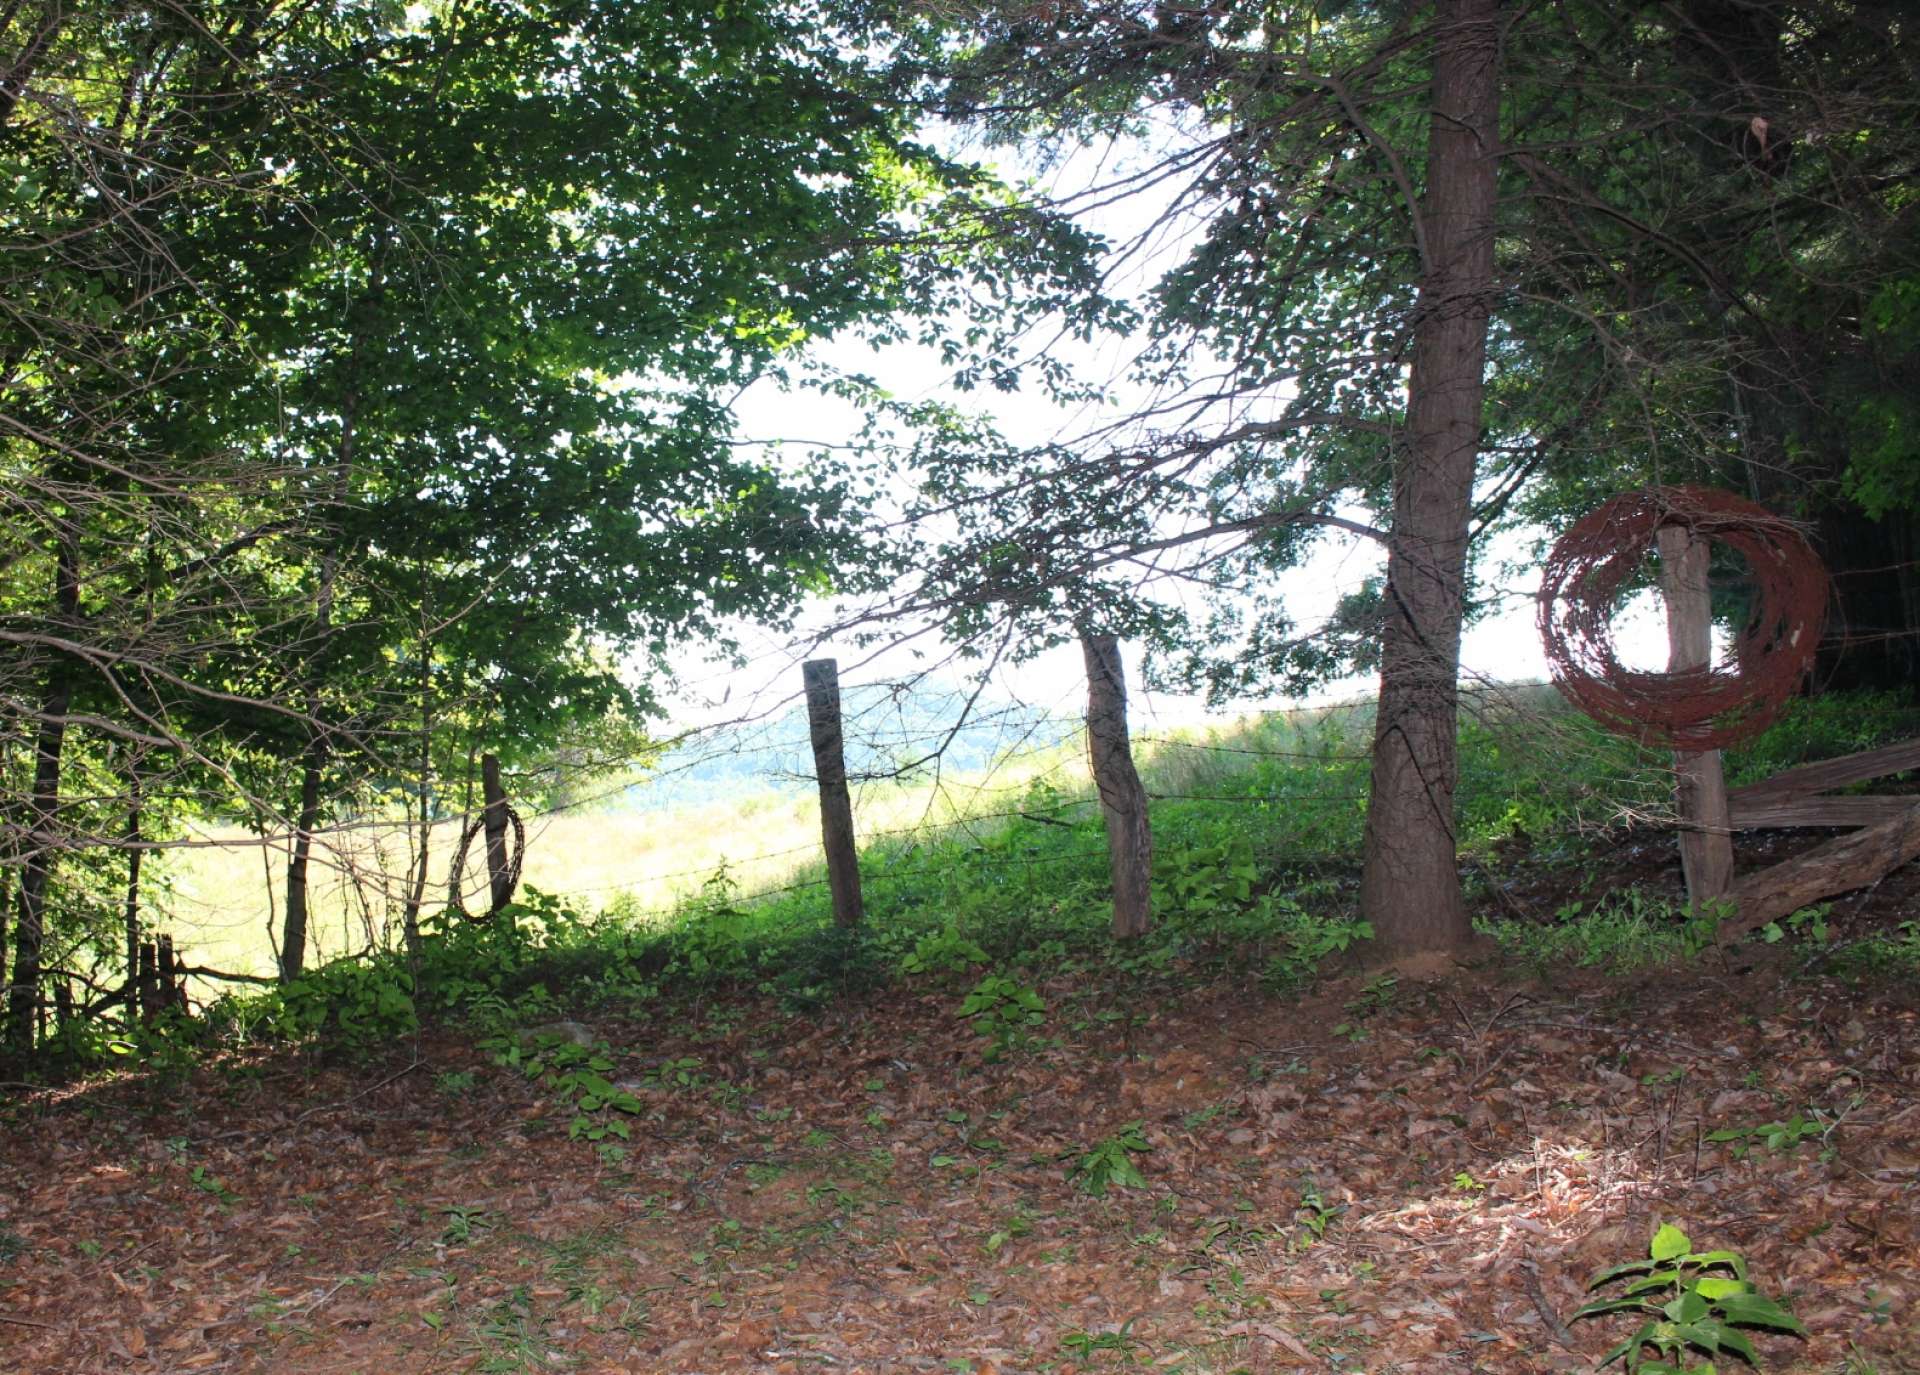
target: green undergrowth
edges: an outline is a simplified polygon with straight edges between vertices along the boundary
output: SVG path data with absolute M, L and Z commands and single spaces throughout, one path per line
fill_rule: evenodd
M 1039 780 L 1001 814 L 874 842 L 860 855 L 868 922 L 857 930 L 834 927 L 822 875 L 805 874 L 775 893 L 745 894 L 724 868 L 668 913 L 580 912 L 537 890 L 486 923 L 450 914 L 428 924 L 418 948 L 332 963 L 268 993 L 225 999 L 185 1033 L 202 1041 L 282 1038 L 358 1055 L 412 1034 L 424 1019 L 454 1020 L 486 1033 L 598 1007 L 634 1008 L 660 998 L 719 993 L 767 996 L 793 1012 L 813 1011 L 903 985 L 975 992 L 988 1041 L 1002 1053 L 1041 1033 L 1023 991 L 1066 973 L 1125 988 L 1225 977 L 1257 982 L 1274 994 L 1299 991 L 1328 969 L 1350 970 L 1369 931 L 1355 910 L 1371 724 L 1366 707 L 1253 719 L 1229 728 L 1145 743 L 1143 773 L 1153 799 L 1155 931 L 1133 942 L 1110 940 L 1107 859 L 1102 821 L 1091 797 Z M 1520 849 L 1527 863 L 1577 867 L 1591 834 L 1627 813 L 1658 809 L 1671 789 L 1666 757 L 1603 733 L 1539 690 L 1468 697 L 1461 730 L 1460 840 L 1469 864 L 1484 879 Z M 1696 918 L 1667 900 L 1629 889 L 1563 907 L 1541 922 L 1486 918 L 1482 925 L 1521 967 L 1580 965 L 1614 973 L 1688 960 L 1712 944 L 1712 914 Z M 1735 782 L 1920 731 L 1920 714 L 1887 699 L 1851 697 L 1802 702 L 1727 765 Z M 1920 971 L 1920 931 L 1908 927 L 1835 945 L 1818 910 L 1783 923 L 1769 938 L 1831 947 L 1828 968 L 1860 975 Z

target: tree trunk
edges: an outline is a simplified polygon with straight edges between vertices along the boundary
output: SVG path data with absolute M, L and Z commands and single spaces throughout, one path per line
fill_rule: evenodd
M 31 1054 L 39 1010 L 46 893 L 59 842 L 57 835 L 59 795 L 63 748 L 74 683 L 73 666 L 62 656 L 49 665 L 41 706 L 30 809 L 31 832 L 18 889 L 12 984 L 9 999 L 6 1040 L 9 1053 L 22 1060 Z M 77 619 L 79 597 L 78 550 L 71 536 L 61 538 L 56 559 L 54 600 L 57 626 L 70 629 Z
M 309 867 L 313 833 L 319 821 L 321 781 L 328 753 L 328 741 L 321 715 L 324 709 L 320 689 L 321 667 L 312 667 L 305 705 L 309 738 L 302 760 L 301 800 L 289 862 L 281 955 L 281 977 L 284 982 L 298 976 L 303 970 L 309 918 Z M 324 656 L 331 633 L 331 616 L 338 572 L 338 556 L 330 551 L 323 559 L 319 585 L 316 592 L 316 628 L 320 655 Z M 342 447 L 343 455 L 350 455 L 352 436 L 350 411 Z
M 846 779 L 839 689 L 836 660 L 826 659 L 805 662 L 803 677 L 821 809 L 823 840 L 835 921 L 840 927 L 856 927 L 863 921 L 864 911 L 852 813 Z
M 481 758 L 483 802 L 482 820 L 486 844 L 486 858 L 490 884 L 490 915 L 496 914 L 511 901 L 514 883 L 509 868 L 508 843 L 508 803 L 501 781 L 498 757 L 488 752 Z
M 142 808 L 138 770 L 129 773 L 130 799 L 126 837 L 128 842 L 128 868 L 124 907 L 124 922 L 127 958 L 127 975 L 126 1004 L 129 1027 L 137 1017 L 138 960 L 140 940 L 140 887 L 143 856 L 142 841 Z
M 1112 935 L 1119 940 L 1144 935 L 1151 927 L 1150 889 L 1152 841 L 1146 793 L 1132 758 L 1126 715 L 1126 687 L 1116 636 L 1082 632 L 1080 637 L 1087 674 L 1089 695 L 1087 719 L 1091 765 L 1105 820 L 1113 888 Z
M 1492 292 L 1499 59 L 1499 0 L 1443 0 L 1438 6 L 1426 188 L 1420 212 L 1425 238 L 1423 272 L 1416 308 L 1407 436 L 1396 453 L 1385 628 L 1361 889 L 1362 908 L 1382 949 L 1393 954 L 1457 947 L 1473 936 L 1457 868 L 1454 797 L 1457 775 L 1457 679 L 1470 508 L 1482 431 L 1485 353 Z
M 280 971 L 283 982 L 296 978 L 303 970 L 309 920 L 309 871 L 313 832 L 319 822 L 320 794 L 326 747 L 316 723 L 303 762 L 300 804 L 287 873 L 287 894 L 283 928 Z
M 434 721 L 431 677 L 432 659 L 430 642 L 422 635 L 420 683 L 421 701 L 421 725 L 419 765 L 420 826 L 418 848 L 403 911 L 403 937 L 409 957 L 417 959 L 420 952 L 419 917 L 428 880 L 433 807 L 432 737 Z

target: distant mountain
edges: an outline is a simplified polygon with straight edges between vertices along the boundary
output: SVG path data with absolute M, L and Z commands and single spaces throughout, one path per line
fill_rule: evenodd
M 967 694 L 956 688 L 921 686 L 910 692 L 886 685 L 850 686 L 843 691 L 842 706 L 846 761 L 850 779 L 930 776 L 936 767 L 946 774 L 979 773 L 1004 755 L 1058 745 L 1079 729 L 1081 723 L 1003 698 L 983 698 L 967 710 Z M 651 778 L 628 787 L 613 805 L 622 809 L 653 810 L 710 803 L 750 793 L 810 791 L 814 786 L 814 765 L 805 706 L 798 704 L 768 721 L 722 728 L 699 736 L 663 758 Z

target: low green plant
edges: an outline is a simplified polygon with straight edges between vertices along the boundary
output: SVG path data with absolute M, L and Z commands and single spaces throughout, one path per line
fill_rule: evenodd
M 1745 1158 L 1756 1145 L 1776 1154 L 1792 1151 L 1805 1141 L 1817 1138 L 1824 1140 L 1838 1123 L 1838 1116 L 1812 1108 L 1781 1121 L 1719 1129 L 1707 1134 L 1707 1141 L 1736 1143 L 1732 1150 L 1736 1158 Z
M 1133 1160 L 1133 1156 L 1151 1151 L 1151 1144 L 1144 1138 L 1144 1122 L 1136 1119 L 1080 1156 L 1069 1172 L 1069 1177 L 1083 1192 L 1096 1197 L 1104 1196 L 1110 1187 L 1130 1188 L 1147 1188 L 1148 1182 Z
M 417 1031 L 419 1023 L 412 975 L 395 961 L 341 959 L 305 972 L 280 986 L 271 996 L 276 999 L 271 1024 L 276 1031 L 292 1040 L 317 1039 L 326 1050 L 355 1055 L 370 1053 Z
M 1517 957 L 1542 969 L 1566 962 L 1619 974 L 1690 960 L 1712 947 L 1718 926 L 1729 908 L 1722 902 L 1704 903 L 1697 912 L 1636 887 L 1616 891 L 1591 904 L 1571 903 L 1559 909 L 1551 925 L 1522 922 L 1481 923 L 1481 928 Z
M 1749 1280 L 1746 1262 L 1731 1250 L 1694 1252 L 1688 1235 L 1673 1224 L 1661 1224 L 1650 1241 L 1647 1258 L 1603 1269 L 1587 1283 L 1590 1291 L 1625 1279 L 1625 1288 L 1618 1296 L 1589 1303 L 1572 1315 L 1574 1321 L 1615 1313 L 1646 1314 L 1643 1325 L 1599 1360 L 1599 1367 L 1623 1359 L 1628 1375 L 1714 1375 L 1714 1364 L 1690 1365 L 1692 1352 L 1715 1356 L 1726 1350 L 1757 1367 L 1758 1355 L 1742 1328 L 1807 1335 L 1803 1324 L 1774 1300 L 1760 1293 Z
M 920 975 L 959 972 L 973 965 L 986 964 L 989 958 L 982 946 L 975 940 L 962 934 L 950 924 L 936 932 L 921 936 L 915 943 L 914 948 L 901 962 L 901 970 L 908 975 Z
M 1397 978 L 1392 975 L 1384 975 L 1374 979 L 1365 985 L 1357 997 L 1345 1004 L 1345 1010 L 1361 1019 L 1373 1017 L 1391 1006 L 1397 992 Z
M 1329 1205 L 1311 1176 L 1303 1177 L 1299 1204 L 1294 1211 L 1294 1218 L 1300 1228 L 1294 1240 L 1295 1249 L 1306 1250 L 1325 1238 L 1333 1223 L 1345 1209 L 1344 1205 Z
M 1132 1320 L 1113 1331 L 1094 1333 L 1078 1329 L 1067 1332 L 1060 1339 L 1061 1345 L 1083 1358 L 1090 1358 L 1098 1353 L 1113 1353 L 1129 1364 L 1136 1362 L 1136 1340 L 1131 1336 Z
M 477 1081 L 477 1076 L 473 1071 L 464 1070 L 443 1072 L 435 1076 L 434 1084 L 436 1091 L 449 1098 L 460 1098 L 471 1092 Z
M 1373 937 L 1372 925 L 1364 920 L 1319 916 L 1297 910 L 1289 922 L 1283 938 L 1287 948 L 1269 959 L 1262 974 L 1262 983 L 1274 992 L 1295 991 L 1311 983 L 1325 960 Z
M 790 1012 L 815 1012 L 835 1001 L 872 994 L 886 985 L 889 969 L 870 932 L 864 927 L 848 927 L 835 923 L 791 936 L 780 956 L 780 970 L 768 984 L 783 1010 Z
M 212 1195 L 222 1203 L 231 1204 L 237 1200 L 237 1196 L 224 1181 L 203 1165 L 195 1165 L 189 1169 L 189 1180 L 198 1190 Z
M 1010 1052 L 1031 1050 L 1041 1044 L 1033 1029 L 1044 1023 L 1047 1011 L 1045 1002 L 1036 991 L 1005 975 L 991 974 L 985 977 L 966 995 L 956 1016 L 970 1022 L 989 1042 L 984 1058 L 990 1062 L 997 1061 Z
M 440 1213 L 445 1221 L 440 1237 L 441 1244 L 447 1246 L 466 1245 L 471 1241 L 475 1231 L 490 1224 L 487 1210 L 458 1204 L 440 1209 Z
M 495 1038 L 487 1044 L 497 1063 L 535 1079 L 575 1110 L 567 1132 L 570 1138 L 599 1143 L 611 1136 L 628 1141 L 632 1129 L 616 1114 L 639 1115 L 645 1106 L 636 1096 L 607 1078 L 615 1063 L 604 1041 L 587 1047 L 556 1033 L 543 1033 L 527 1039 Z

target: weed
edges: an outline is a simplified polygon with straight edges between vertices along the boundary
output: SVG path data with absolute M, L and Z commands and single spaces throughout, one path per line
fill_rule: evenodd
M 1483 924 L 1482 928 L 1517 958 L 1542 970 L 1565 961 L 1618 974 L 1672 964 L 1695 956 L 1711 946 L 1726 906 L 1721 903 L 1704 903 L 1698 913 L 1635 887 L 1614 892 L 1587 907 L 1575 902 L 1559 909 L 1552 925 L 1510 922 Z
M 1371 1018 L 1391 1006 L 1397 991 L 1397 977 L 1390 975 L 1384 975 L 1369 982 L 1356 997 L 1345 1005 L 1345 1009 L 1355 1017 L 1363 1019 Z
M 1360 942 L 1371 939 L 1374 933 L 1370 923 L 1362 920 L 1318 916 L 1298 910 L 1294 915 L 1284 937 L 1287 949 L 1270 958 L 1262 974 L 1262 983 L 1274 992 L 1292 992 L 1304 987 L 1311 982 L 1326 959 L 1336 954 L 1343 954 Z
M 1038 1047 L 1043 1042 L 1032 1031 L 1046 1019 L 1046 1005 L 1037 992 L 1003 975 L 987 975 L 965 998 L 957 1014 L 959 1018 L 969 1020 L 989 1041 L 984 1057 L 989 1062 L 997 1061 L 1012 1051 L 1027 1051 Z
M 1744 1159 L 1756 1145 L 1776 1154 L 1792 1151 L 1805 1141 L 1817 1138 L 1824 1142 L 1839 1125 L 1845 1114 L 1810 1108 L 1803 1112 L 1796 1112 L 1789 1120 L 1720 1129 L 1707 1134 L 1707 1141 L 1739 1143 L 1732 1148 L 1735 1158 Z M 1831 1157 L 1831 1147 L 1823 1152 L 1823 1159 Z
M 982 1243 L 982 1249 L 990 1256 L 997 1255 L 1010 1241 L 1032 1234 L 1032 1216 L 1023 1204 L 996 1229 L 989 1233 Z
M 194 1165 L 189 1171 L 189 1180 L 199 1190 L 214 1196 L 220 1203 L 230 1205 L 237 1201 L 237 1196 L 226 1184 L 203 1165 Z
M 1607 1268 L 1594 1276 L 1587 1285 L 1590 1291 L 1623 1279 L 1628 1281 L 1621 1296 L 1590 1303 L 1573 1314 L 1573 1321 L 1619 1312 L 1643 1313 L 1649 1320 L 1599 1360 L 1602 1367 L 1622 1358 L 1629 1375 L 1712 1375 L 1714 1366 L 1682 1364 L 1692 1351 L 1715 1355 L 1729 1350 L 1757 1367 L 1757 1353 L 1742 1329 L 1759 1329 L 1807 1335 L 1800 1321 L 1748 1281 L 1745 1259 L 1730 1250 L 1694 1252 L 1689 1236 L 1671 1224 L 1662 1224 L 1654 1234 L 1645 1259 Z M 1650 1348 L 1658 1357 L 1643 1354 Z
M 1144 1136 L 1142 1120 L 1129 1123 L 1082 1155 L 1068 1173 L 1082 1191 L 1095 1197 L 1104 1196 L 1109 1187 L 1146 1188 L 1149 1183 L 1133 1161 L 1133 1156 L 1151 1151 L 1151 1145 Z
M 434 1084 L 436 1091 L 449 1098 L 461 1098 L 471 1091 L 476 1083 L 476 1074 L 471 1071 L 446 1071 L 435 1076 Z
M 901 962 L 901 970 L 908 975 L 916 975 L 961 972 L 969 966 L 988 963 L 989 956 L 977 941 L 962 935 L 954 926 L 947 926 L 936 932 L 920 937 L 911 952 Z
M 1333 1223 L 1345 1209 L 1344 1205 L 1329 1205 L 1310 1175 L 1303 1178 L 1299 1204 L 1294 1211 L 1293 1216 L 1300 1229 L 1294 1240 L 1295 1249 L 1306 1250 L 1325 1238 Z
M 1089 1358 L 1099 1353 L 1112 1353 L 1131 1365 L 1137 1360 L 1135 1348 L 1139 1342 L 1131 1336 L 1132 1322 L 1128 1321 L 1116 1330 L 1096 1333 L 1076 1329 L 1065 1334 L 1060 1339 L 1061 1345 L 1083 1358 Z
M 476 1229 L 490 1225 L 488 1212 L 484 1209 L 455 1204 L 438 1210 L 445 1221 L 439 1240 L 443 1246 L 463 1246 L 470 1242 Z
M 567 1131 L 570 1138 L 601 1142 L 610 1136 L 628 1140 L 632 1132 L 625 1122 L 608 1114 L 639 1115 L 645 1106 L 635 1095 L 606 1078 L 615 1064 L 604 1041 L 587 1047 L 556 1033 L 543 1033 L 526 1042 L 516 1038 L 493 1038 L 483 1044 L 493 1050 L 496 1063 L 514 1069 L 539 1082 L 576 1111 Z

